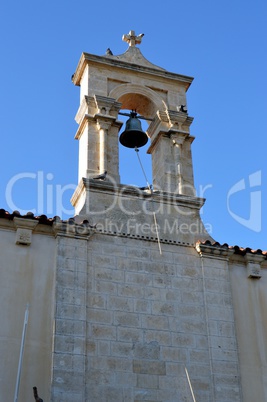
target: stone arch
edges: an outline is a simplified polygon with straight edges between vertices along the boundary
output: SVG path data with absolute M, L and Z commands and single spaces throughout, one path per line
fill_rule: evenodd
M 166 105 L 163 99 L 154 91 L 147 87 L 135 84 L 122 84 L 111 90 L 108 97 L 115 98 L 118 102 L 122 103 L 121 109 L 136 110 L 138 114 L 145 116 L 149 118 L 153 118 L 155 114 L 158 110 L 166 110 Z

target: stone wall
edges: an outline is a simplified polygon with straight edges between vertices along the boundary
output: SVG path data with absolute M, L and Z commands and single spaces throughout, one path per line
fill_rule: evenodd
M 126 236 L 96 233 L 87 240 L 81 236 L 73 238 L 58 234 L 57 284 L 56 289 L 56 312 L 53 387 L 52 398 L 53 402 L 66 401 L 110 402 L 141 401 L 173 402 L 192 400 L 187 371 L 197 401 L 241 401 L 239 371 L 235 328 L 227 256 L 211 258 L 199 249 L 200 255 L 194 247 L 164 243 L 160 255 L 157 242 L 132 239 Z

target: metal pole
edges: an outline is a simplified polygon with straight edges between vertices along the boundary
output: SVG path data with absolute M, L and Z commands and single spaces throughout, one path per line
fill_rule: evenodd
M 25 312 L 23 329 L 22 334 L 21 345 L 20 350 L 20 354 L 18 367 L 16 385 L 15 394 L 14 398 L 14 402 L 17 402 L 18 398 L 19 387 L 20 383 L 21 371 L 23 355 L 24 351 L 24 347 L 26 331 L 28 322 L 29 310 L 29 303 L 27 303 Z
M 193 401 L 196 402 L 196 401 L 193 390 L 189 376 L 188 372 L 185 366 L 185 370 L 187 378 L 191 393 Z

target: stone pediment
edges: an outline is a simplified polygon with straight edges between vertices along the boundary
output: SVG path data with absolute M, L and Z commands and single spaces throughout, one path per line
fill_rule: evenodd
M 106 55 L 105 57 L 112 59 L 114 59 L 133 64 L 139 65 L 145 67 L 156 69 L 163 71 L 167 71 L 166 70 L 150 62 L 144 57 L 139 48 L 129 46 L 129 47 L 126 52 L 120 55 Z

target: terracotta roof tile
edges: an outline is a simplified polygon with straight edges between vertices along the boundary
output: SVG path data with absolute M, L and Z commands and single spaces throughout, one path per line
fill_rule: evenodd
M 77 223 L 75 219 L 75 217 L 72 217 L 67 220 L 63 220 L 58 216 L 54 216 L 53 218 L 49 218 L 45 215 L 43 214 L 39 216 L 35 216 L 32 212 L 28 212 L 24 215 L 21 215 L 19 211 L 14 211 L 11 213 L 7 211 L 4 209 L 0 209 L 0 218 L 6 219 L 9 220 L 13 220 L 15 216 L 21 218 L 25 219 L 29 219 L 38 220 L 40 225 L 41 224 L 52 226 L 54 222 L 69 223 L 67 224 L 76 225 L 85 225 L 91 227 L 89 228 L 94 228 L 96 227 L 90 225 L 88 220 L 84 220 L 81 222 Z
M 11 213 L 3 209 L 0 209 L 0 218 L 3 218 L 9 220 L 13 220 L 14 217 L 19 217 L 25 219 L 31 219 L 38 220 L 40 224 L 48 225 L 52 226 L 53 223 L 58 217 L 49 218 L 45 215 L 36 216 L 31 212 L 27 212 L 27 214 L 23 215 L 21 215 L 19 211 L 14 211 Z
M 256 255 L 262 255 L 266 257 L 267 259 L 267 251 L 263 251 L 260 249 L 255 250 L 248 247 L 246 248 L 240 247 L 236 245 L 234 246 L 229 246 L 227 243 L 221 244 L 218 242 L 212 242 L 209 240 L 205 240 L 207 241 L 200 241 L 196 243 L 201 244 L 207 246 L 211 246 L 215 248 L 217 247 L 220 248 L 227 248 L 230 250 L 234 250 L 234 254 L 238 254 L 243 256 L 250 253 Z

